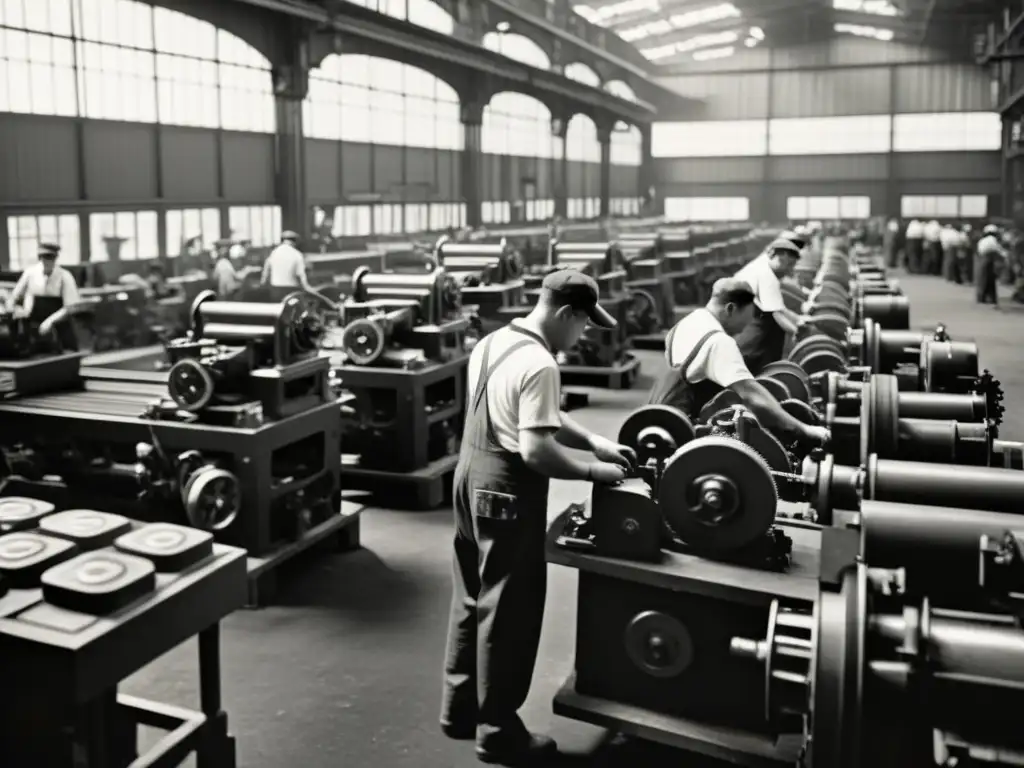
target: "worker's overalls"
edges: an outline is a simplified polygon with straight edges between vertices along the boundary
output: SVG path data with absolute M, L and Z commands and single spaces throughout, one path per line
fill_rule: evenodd
M 906 261 L 905 266 L 908 272 L 913 274 L 920 272 L 922 268 L 923 248 L 923 238 L 907 238 L 906 240 Z
M 975 286 L 977 303 L 991 303 L 998 306 L 998 267 L 1000 260 L 999 254 L 992 250 L 983 255 L 979 252 L 975 258 Z
M 751 373 L 756 377 L 769 364 L 783 359 L 786 340 L 786 333 L 774 318 L 773 313 L 767 313 L 757 310 L 758 316 L 742 331 L 735 337 L 745 361 Z
M 63 298 L 58 296 L 34 296 L 32 310 L 28 321 L 37 328 L 45 320 L 56 312 L 64 308 Z M 79 352 L 79 345 L 72 319 L 69 317 L 61 321 L 54 323 L 52 332 L 60 352 Z M 46 338 L 42 340 L 44 345 L 53 346 Z
M 441 722 L 457 726 L 477 724 L 478 747 L 501 749 L 529 736 L 517 712 L 526 700 L 537 656 L 546 596 L 545 538 L 549 479 L 526 466 L 521 456 L 500 447 L 489 416 L 487 382 L 512 353 L 530 344 L 536 347 L 534 354 L 551 354 L 541 337 L 513 324 L 494 333 L 518 333 L 524 337 L 493 361 L 490 354 L 494 336 L 485 339 L 478 382 L 468 405 L 461 450 L 454 477 L 453 500 L 456 529 L 454 539 L 454 589 L 449 627 Z
M 676 365 L 672 358 L 672 342 L 679 325 L 670 330 L 666 337 L 666 358 L 669 368 L 655 384 L 649 396 L 648 404 L 671 406 L 684 412 L 692 421 L 696 421 L 703 407 L 722 390 L 721 386 L 709 379 L 694 383 L 687 381 L 686 372 L 709 339 L 724 331 L 713 330 L 704 335 L 681 364 Z

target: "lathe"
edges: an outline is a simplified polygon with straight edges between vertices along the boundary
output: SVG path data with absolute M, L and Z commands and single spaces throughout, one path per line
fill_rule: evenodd
M 38 331 L 40 323 L 60 308 L 60 300 L 47 297 L 35 297 L 32 314 L 27 318 L 4 308 L 0 308 L 0 400 L 78 386 L 80 379 L 80 365 L 84 354 L 62 350 L 56 335 L 41 336 Z
M 673 287 L 671 281 L 665 272 L 660 237 L 657 233 L 631 232 L 620 234 L 616 243 L 627 277 L 625 285 L 630 295 L 631 306 L 627 315 L 629 335 L 634 346 L 639 349 L 651 349 L 662 350 L 664 346 L 664 332 L 675 323 Z
M 178 522 L 215 533 L 219 541 L 243 547 L 254 557 L 293 555 L 331 534 L 345 547 L 359 543 L 355 519 L 340 515 L 340 464 L 341 414 L 328 384 L 330 362 L 316 347 L 323 326 L 314 299 L 298 293 L 277 304 L 224 303 L 205 293 L 195 301 L 191 334 L 167 346 L 174 364 L 169 372 L 147 376 L 87 378 L 80 387 L 0 403 L 0 443 L 10 472 L 32 486 L 48 486 L 53 477 L 82 506 L 101 507 L 147 521 Z
M 375 274 L 361 269 L 354 274 L 352 295 L 343 306 L 346 323 L 341 334 L 341 354 L 334 367 L 344 399 L 342 405 L 345 483 L 350 487 L 386 490 L 412 485 L 426 489 L 418 504 L 435 505 L 443 498 L 443 480 L 451 471 L 457 458 L 465 400 L 465 381 L 468 357 L 464 340 L 469 323 L 462 315 L 460 291 L 454 278 L 440 267 L 426 274 L 398 273 Z

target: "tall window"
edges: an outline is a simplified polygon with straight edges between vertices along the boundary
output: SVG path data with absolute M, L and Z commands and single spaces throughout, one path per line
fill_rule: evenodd
M 600 77 L 592 68 L 585 64 L 576 62 L 565 66 L 563 73 L 566 78 L 597 88 L 601 88 L 601 81 Z
M 166 215 L 167 230 L 166 235 L 166 253 L 170 256 L 175 256 L 187 251 L 189 244 L 197 241 L 203 250 L 207 250 L 220 238 L 221 222 L 220 211 L 216 208 L 169 210 Z
M 29 267 L 38 260 L 38 251 L 40 243 L 55 243 L 61 247 L 60 262 L 65 265 L 81 263 L 79 217 L 75 214 L 62 214 L 58 215 L 32 215 L 8 217 L 6 222 L 10 259 L 9 269 L 16 271 Z
M 513 33 L 506 33 L 493 31 L 486 34 L 482 42 L 484 47 L 524 64 L 542 69 L 550 69 L 551 64 L 549 55 L 534 41 L 524 36 Z
M 902 196 L 901 201 L 901 215 L 905 218 L 921 218 L 925 217 L 946 218 L 986 218 L 988 214 L 988 197 L 984 195 L 934 195 L 930 196 Z
M 158 229 L 158 214 L 154 211 L 97 212 L 89 215 L 90 237 L 91 236 L 89 262 L 105 262 L 111 260 L 131 261 L 157 258 L 159 254 Z
M 1000 117 L 997 113 L 952 113 L 895 115 L 893 125 L 893 150 L 898 152 L 999 150 L 1002 145 L 1002 129 Z
M 4 0 L 0 5 L 0 111 L 209 127 L 273 133 L 275 125 L 275 110 L 269 62 L 244 41 L 197 18 L 135 0 Z
M 763 120 L 738 120 L 733 121 L 677 122 L 657 122 L 652 125 L 652 156 L 659 158 L 754 156 L 767 155 L 768 139 L 767 122 Z
M 481 222 L 487 224 L 504 224 L 511 222 L 511 204 L 507 201 L 500 201 L 494 202 L 488 201 L 481 204 Z
M 229 208 L 229 225 L 231 240 L 248 240 L 252 246 L 261 247 L 273 246 L 279 243 L 282 230 L 280 206 L 239 206 Z
M 625 100 L 634 102 L 638 100 L 635 92 L 628 84 L 620 80 L 612 80 L 604 83 L 604 89 L 616 96 Z
M 890 144 L 891 118 L 887 115 L 877 116 L 850 116 L 844 117 L 773 119 L 769 121 L 769 155 L 803 155 L 881 153 L 888 152 Z
M 869 196 L 844 196 L 840 197 L 787 197 L 787 218 L 791 220 L 834 220 L 838 219 L 847 220 L 860 220 L 869 218 L 871 214 L 871 201 Z
M 355 4 L 447 35 L 453 34 L 455 26 L 452 16 L 439 5 L 429 0 L 348 0 Z
M 593 120 L 588 116 L 583 114 L 576 114 L 569 121 L 566 138 L 566 157 L 570 160 L 600 163 L 601 159 L 601 145 L 598 138 L 597 127 Z
M 432 74 L 402 63 L 359 54 L 329 56 L 311 73 L 309 95 L 303 104 L 306 136 L 322 139 L 443 149 L 461 149 L 464 144 L 458 95 L 452 87 Z
M 731 198 L 727 197 L 668 197 L 664 201 L 665 218 L 670 221 L 716 222 L 733 221 L 748 221 L 750 217 L 749 199 L 744 197 Z
M 561 157 L 561 142 L 553 135 L 551 114 L 547 107 L 538 100 L 526 95 L 512 92 L 504 92 L 494 95 L 484 110 L 481 131 L 481 147 L 483 152 L 496 155 L 509 155 L 544 158 Z
M 643 147 L 642 135 L 639 128 L 619 121 L 611 134 L 611 144 L 610 151 L 612 164 L 623 166 L 638 166 L 642 165 Z

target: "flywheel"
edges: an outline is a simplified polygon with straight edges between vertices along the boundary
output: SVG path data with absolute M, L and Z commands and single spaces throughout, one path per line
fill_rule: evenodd
M 361 318 L 353 321 L 346 326 L 343 332 L 343 349 L 351 361 L 358 365 L 369 365 L 378 359 L 383 351 L 385 343 L 385 334 L 380 324 L 368 318 Z
M 213 397 L 215 386 L 209 371 L 197 360 L 193 358 L 183 358 L 173 365 L 168 374 L 168 391 L 171 398 L 179 407 L 188 412 L 198 412 L 207 406 Z
M 241 491 L 238 479 L 232 472 L 211 466 L 206 466 L 193 474 L 186 484 L 185 493 L 185 511 L 190 524 L 197 529 L 209 531 L 220 531 L 229 527 L 235 520 L 240 510 L 241 502 Z
M 632 412 L 627 418 L 620 429 L 618 436 L 618 443 L 632 447 L 637 452 L 639 464 L 644 464 L 650 459 L 665 460 L 672 456 L 679 448 L 694 438 L 695 434 L 694 426 L 682 411 L 671 406 L 659 405 L 646 405 Z
M 681 541 L 695 548 L 711 552 L 725 552 L 737 550 L 753 542 L 770 528 L 775 518 L 778 496 L 769 465 L 753 448 L 733 438 L 720 436 L 708 436 L 691 441 L 676 452 L 666 465 L 659 489 L 659 503 L 668 526 Z

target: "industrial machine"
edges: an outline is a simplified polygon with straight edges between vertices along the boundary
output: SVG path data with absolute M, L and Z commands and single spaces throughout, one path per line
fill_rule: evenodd
M 142 524 L 114 514 L 86 509 L 62 508 L 39 498 L 11 498 L 0 493 L 0 654 L 4 661 L 4 696 L 0 702 L 0 747 L 6 765 L 63 768 L 126 768 L 130 765 L 175 765 L 194 754 L 199 765 L 236 766 L 235 745 L 220 696 L 220 621 L 246 603 L 246 559 L 243 550 L 215 543 L 212 533 L 165 523 Z M 132 674 L 192 637 L 198 638 L 201 711 L 193 711 L 119 694 L 118 687 Z M 166 732 L 151 748 L 140 754 L 139 730 L 144 726 Z
M 342 305 L 346 323 L 340 334 L 340 355 L 334 365 L 341 396 L 345 486 L 388 492 L 396 488 L 415 489 L 416 505 L 436 506 L 443 497 L 446 477 L 450 474 L 457 458 L 465 401 L 465 381 L 468 358 L 465 339 L 469 323 L 462 313 L 460 290 L 455 279 L 440 266 L 428 273 L 372 273 L 361 268 L 354 274 L 352 296 Z
M 434 252 L 434 264 L 444 269 L 459 286 L 463 308 L 479 325 L 478 332 L 483 335 L 507 323 L 511 317 L 529 309 L 525 302 L 522 258 L 518 250 L 511 247 L 504 238 L 495 244 L 454 242 L 447 236 L 442 236 L 436 245 Z
M 40 323 L 59 309 L 58 300 L 40 297 L 35 300 L 31 317 L 23 317 L 18 313 L 0 306 L 0 401 L 15 397 L 78 386 L 80 379 L 80 368 L 82 353 L 62 351 L 56 335 L 41 336 L 38 331 Z
M 628 330 L 633 346 L 639 349 L 651 349 L 662 350 L 664 346 L 664 333 L 675 321 L 673 288 L 671 281 L 665 273 L 661 247 L 660 234 L 647 232 L 628 232 L 619 234 L 616 244 L 627 276 L 625 285 L 630 295 L 631 306 L 628 315 Z
M 218 301 L 209 292 L 196 298 L 189 335 L 167 345 L 172 369 L 163 374 L 84 379 L 81 386 L 0 403 L 0 445 L 8 472 L 23 486 L 26 497 L 55 485 L 75 499 L 75 505 L 99 507 L 151 522 L 179 523 L 215 533 L 218 541 L 246 549 L 260 574 L 330 536 L 342 547 L 358 546 L 358 513 L 347 514 L 340 500 L 341 413 L 329 384 L 330 361 L 316 346 L 324 328 L 315 300 L 299 292 L 274 305 Z

